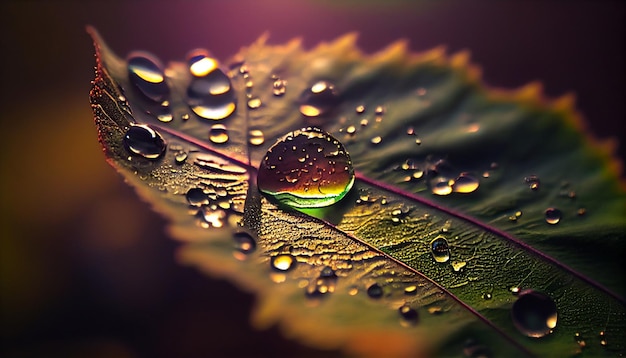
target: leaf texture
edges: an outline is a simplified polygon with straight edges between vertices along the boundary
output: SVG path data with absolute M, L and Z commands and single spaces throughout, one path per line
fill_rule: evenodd
M 129 79 L 127 63 L 117 57 L 91 28 L 96 45 L 97 67 L 91 98 L 96 123 L 107 159 L 141 195 L 170 220 L 172 236 L 186 243 L 179 252 L 180 259 L 213 275 L 225 276 L 260 298 L 253 321 L 260 328 L 279 322 L 287 335 L 320 347 L 339 348 L 362 355 L 464 355 L 556 355 L 624 353 L 626 317 L 619 259 L 624 252 L 624 191 L 609 153 L 585 139 L 568 98 L 545 104 L 535 84 L 512 93 L 484 89 L 465 52 L 448 58 L 440 48 L 420 55 L 409 54 L 401 41 L 375 55 L 365 56 L 356 49 L 354 34 L 305 52 L 297 40 L 281 46 L 267 46 L 265 37 L 227 61 L 236 110 L 225 119 L 207 120 L 190 112 L 188 87 L 194 80 L 186 63 L 172 63 L 163 71 L 169 91 L 166 105 L 148 99 Z M 256 171 L 269 147 L 288 132 L 307 126 L 317 126 L 331 133 L 345 145 L 357 171 L 357 183 L 345 199 L 326 209 L 296 211 L 261 195 L 256 186 Z M 543 291 L 557 305 L 558 323 L 547 337 L 531 338 L 517 331 L 510 314 L 518 298 L 511 289 Z M 168 148 L 156 161 L 132 154 L 123 143 L 128 130 L 141 122 L 161 134 Z M 339 90 L 336 100 L 324 115 L 304 116 L 298 109 L 303 102 L 302 95 L 315 81 L 328 80 Z M 436 260 L 430 246 L 437 237 L 447 240 L 450 257 L 441 263 Z M 209 128 L 216 123 L 226 123 L 227 140 L 210 141 Z M 559 224 L 546 224 L 546 209 L 554 206 L 562 213 Z M 472 191 L 455 189 L 464 177 L 471 178 Z M 435 195 L 439 184 L 448 183 L 446 195 Z M 594 247 L 583 258 L 576 248 Z M 251 140 L 258 131 L 264 135 L 262 143 Z

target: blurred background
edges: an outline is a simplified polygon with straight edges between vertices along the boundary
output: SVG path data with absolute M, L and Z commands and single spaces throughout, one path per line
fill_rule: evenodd
M 421 51 L 445 44 L 450 52 L 470 49 L 473 62 L 482 66 L 485 81 L 495 87 L 514 88 L 540 79 L 548 96 L 556 97 L 569 92 L 576 93 L 578 107 L 587 119 L 590 131 L 600 138 L 614 137 L 622 140 L 617 152 L 624 158 L 625 88 L 624 67 L 625 3 L 621 1 L 377 1 L 305 1 L 271 0 L 157 2 L 153 1 L 4 1 L 0 5 L 0 137 L 0 355 L 10 357 L 316 356 L 338 352 L 320 352 L 283 339 L 276 328 L 258 333 L 248 325 L 254 299 L 225 282 L 207 277 L 175 262 L 176 243 L 164 234 L 165 221 L 149 210 L 105 161 L 96 137 L 88 98 L 94 63 L 92 44 L 84 29 L 88 23 L 96 27 L 114 50 L 123 57 L 131 50 L 142 49 L 158 55 L 164 62 L 183 59 L 188 50 L 204 46 L 220 59 L 228 57 L 269 30 L 271 43 L 277 44 L 301 35 L 307 48 L 354 30 L 360 33 L 358 44 L 366 52 L 376 52 L 398 38 L 408 38 L 411 50 Z

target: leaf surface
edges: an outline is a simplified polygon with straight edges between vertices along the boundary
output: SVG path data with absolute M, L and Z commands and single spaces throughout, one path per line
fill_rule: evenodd
M 439 49 L 414 56 L 399 42 L 371 57 L 356 50 L 354 34 L 305 52 L 297 40 L 281 46 L 268 46 L 264 37 L 226 62 L 235 111 L 224 119 L 212 120 L 195 115 L 188 88 L 196 81 L 185 63 L 170 63 L 164 71 L 168 92 L 165 103 L 148 98 L 129 76 L 127 64 L 110 50 L 92 29 L 96 45 L 98 66 L 90 99 L 107 159 L 146 200 L 171 220 L 172 236 L 186 243 L 179 252 L 180 259 L 214 275 L 225 276 L 260 298 L 253 322 L 260 328 L 279 322 L 287 335 L 321 347 L 340 347 L 363 355 L 475 355 L 483 349 L 497 355 L 601 353 L 624 351 L 625 324 L 622 279 L 618 258 L 624 253 L 624 191 L 607 150 L 592 143 L 582 134 L 568 96 L 550 104 L 541 99 L 534 84 L 513 93 L 485 89 L 464 53 L 448 57 Z M 329 208 L 296 211 L 260 194 L 256 186 L 257 169 L 269 147 L 288 132 L 307 126 L 321 127 L 345 144 L 357 172 L 357 180 L 346 198 Z M 558 322 L 551 333 L 541 338 L 529 338 L 516 328 L 510 314 L 518 297 L 510 289 L 543 291 L 557 306 Z M 123 137 L 133 125 L 147 124 L 162 136 L 168 149 L 155 160 L 131 153 Z M 338 94 L 322 115 L 305 116 L 298 109 L 305 102 L 302 95 L 321 79 L 333 84 Z M 431 249 L 433 239 L 446 239 L 450 257 L 438 263 Z M 546 223 L 547 208 L 555 208 L 561 213 L 558 224 Z M 591 248 L 582 258 L 578 248 Z

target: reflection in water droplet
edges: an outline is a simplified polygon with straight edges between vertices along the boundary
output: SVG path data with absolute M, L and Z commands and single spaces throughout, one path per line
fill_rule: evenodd
M 151 128 L 145 125 L 132 125 L 126 133 L 123 139 L 124 144 L 127 150 L 133 154 L 141 156 L 148 159 L 158 159 L 165 151 L 166 147 L 166 143 L 159 133 L 155 131 Z
M 358 290 L 359 291 L 358 287 L 354 286 L 353 286 L 349 288 L 348 294 L 351 296 L 356 296 L 354 295 L 358 294 Z
M 548 208 L 545 213 L 546 217 L 546 222 L 549 224 L 554 225 L 558 224 L 561 219 L 561 210 L 553 208 Z
M 286 254 L 282 254 L 272 257 L 271 261 L 271 265 L 274 270 L 281 272 L 285 272 L 290 270 L 294 268 L 296 262 L 293 256 Z
M 357 114 L 361 114 L 365 112 L 365 107 L 364 105 L 361 105 L 357 106 L 355 110 Z
M 378 136 L 371 138 L 371 143 L 376 145 L 377 144 L 381 143 L 382 141 L 382 137 Z
M 235 250 L 234 254 L 235 258 L 241 260 L 245 260 L 249 254 L 253 253 L 256 249 L 256 240 L 249 233 L 245 232 L 239 232 L 234 234 L 233 238 L 235 246 Z
M 214 209 L 207 207 L 202 207 L 198 214 L 198 215 L 202 221 L 200 222 L 200 226 L 207 229 L 212 227 L 215 228 L 219 228 L 224 226 L 224 221 L 227 217 L 226 211 L 219 209 Z
M 315 117 L 323 115 L 329 112 L 338 102 L 338 96 L 334 88 L 334 85 L 326 81 L 318 81 L 303 92 L 300 98 L 300 111 L 304 116 L 311 117 Z
M 531 175 L 529 176 L 524 178 L 525 183 L 528 185 L 531 190 L 535 191 L 539 189 L 540 183 L 539 177 L 535 175 Z
M 130 82 L 144 95 L 148 98 L 156 102 L 161 102 L 166 99 L 170 91 L 165 79 L 162 65 L 158 59 L 150 54 L 143 52 L 135 52 L 130 54 L 127 60 L 127 67 Z
M 249 143 L 256 146 L 261 145 L 264 143 L 264 135 L 262 131 L 260 130 L 250 130 L 249 133 Z
M 187 113 L 181 115 L 181 119 L 185 120 L 185 121 L 189 119 L 190 117 L 191 116 Z
M 192 188 L 188 190 L 186 194 L 186 198 L 190 205 L 195 206 L 200 206 L 206 204 L 208 204 L 209 200 L 208 195 L 200 188 Z
M 518 298 L 514 303 L 512 309 L 512 317 L 515 327 L 522 333 L 530 337 L 539 338 L 551 333 L 557 324 L 557 307 L 553 300 L 548 296 L 540 292 L 529 290 L 525 290 L 519 294 Z
M 256 109 L 260 107 L 262 103 L 260 99 L 261 98 L 255 97 L 251 98 L 247 101 L 247 106 L 251 109 Z
M 202 118 L 214 120 L 221 120 L 231 115 L 236 110 L 236 100 L 234 90 L 232 89 L 231 82 L 227 75 L 219 68 L 215 68 L 209 73 L 202 77 L 197 77 L 192 80 L 187 90 L 188 103 L 193 112 Z
M 343 145 L 329 134 L 319 129 L 310 127 L 289 133 L 270 148 L 260 165 L 257 179 L 259 190 L 292 207 L 307 208 L 328 206 L 342 199 L 352 187 L 355 179 L 351 160 Z M 298 160 L 305 157 L 304 161 Z
M 479 187 L 479 183 L 478 179 L 471 175 L 467 173 L 462 173 L 454 182 L 452 188 L 454 192 L 463 193 L 470 193 L 475 191 Z
M 453 190 L 451 185 L 450 184 L 450 180 L 443 178 L 438 178 L 431 183 L 431 190 L 433 194 L 444 196 L 444 195 L 448 195 L 453 192 L 451 191 Z
M 443 263 L 447 262 L 450 258 L 450 253 L 448 243 L 444 236 L 439 236 L 434 239 L 430 242 L 431 251 L 432 255 L 436 262 Z
M 372 298 L 377 299 L 381 298 L 383 295 L 383 291 L 382 287 L 379 284 L 375 283 L 373 284 L 367 288 L 367 295 Z
M 411 308 L 408 304 L 403 304 L 398 310 L 400 314 L 403 319 L 403 322 L 402 322 L 404 326 L 412 326 L 418 323 L 419 317 L 418 313 L 415 309 Z
M 225 126 L 221 124 L 216 124 L 211 126 L 211 128 L 209 132 L 209 139 L 214 143 L 218 144 L 222 144 L 227 142 L 229 138 L 227 130 Z
M 353 125 L 351 125 L 346 128 L 346 133 L 350 134 L 354 134 L 356 131 L 356 127 Z
M 202 77 L 206 76 L 218 67 L 218 61 L 210 56 L 207 50 L 203 49 L 197 49 L 190 52 L 187 57 L 188 61 L 189 70 L 192 75 L 198 77 Z

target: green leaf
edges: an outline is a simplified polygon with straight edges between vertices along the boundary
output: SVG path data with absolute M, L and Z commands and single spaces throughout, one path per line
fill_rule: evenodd
M 171 221 L 171 236 L 185 243 L 178 253 L 181 260 L 211 274 L 226 277 L 259 297 L 253 321 L 257 328 L 279 323 L 287 335 L 321 348 L 342 348 L 361 355 L 476 355 L 485 349 L 495 355 L 555 355 L 625 353 L 626 326 L 621 267 L 624 245 L 626 194 L 608 150 L 586 138 L 569 96 L 552 102 L 542 99 L 535 83 L 514 92 L 485 89 L 465 52 L 448 57 L 439 48 L 422 54 L 409 54 L 401 41 L 372 56 L 362 55 L 356 48 L 354 34 L 305 52 L 297 40 L 281 46 L 268 46 L 264 37 L 223 64 L 231 84 L 210 96 L 213 109 L 219 101 L 226 118 L 203 118 L 194 112 L 189 88 L 196 80 L 185 63 L 170 63 L 164 71 L 165 81 L 150 85 L 129 77 L 128 62 L 117 57 L 91 28 L 97 51 L 96 79 L 90 97 L 105 157 L 144 198 Z M 356 183 L 344 199 L 329 208 L 295 210 L 259 193 L 256 182 L 257 169 L 270 146 L 289 132 L 308 126 L 321 127 L 345 145 L 356 170 Z M 559 313 L 556 326 L 534 338 L 515 327 L 512 315 L 530 295 L 527 290 L 543 293 Z M 303 94 L 321 79 L 334 87 L 336 95 L 308 103 Z M 449 249 L 432 253 L 433 240 L 446 240 Z M 317 115 L 299 107 L 307 103 L 324 113 Z M 546 222 L 549 207 L 559 216 Z M 146 145 L 146 134 L 161 135 Z M 134 148 L 131 142 L 136 136 L 141 144 Z M 150 151 L 149 158 L 136 153 Z

